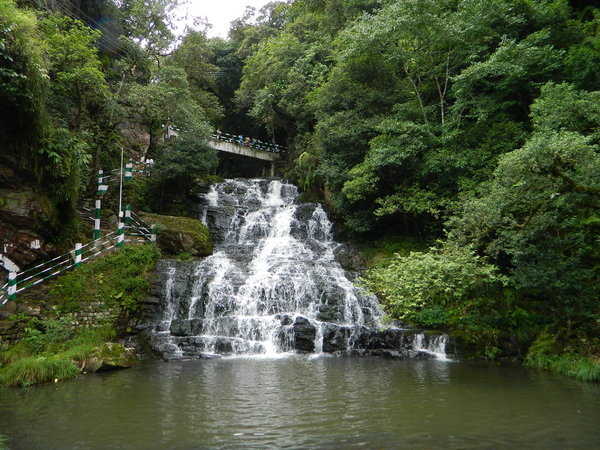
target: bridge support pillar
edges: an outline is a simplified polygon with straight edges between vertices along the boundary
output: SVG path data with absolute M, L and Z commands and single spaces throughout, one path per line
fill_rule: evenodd
M 275 162 L 271 162 L 270 167 L 270 177 L 274 177 L 275 173 Z

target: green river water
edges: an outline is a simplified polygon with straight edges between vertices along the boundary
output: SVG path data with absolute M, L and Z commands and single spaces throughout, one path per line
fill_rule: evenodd
M 289 356 L 280 358 L 232 358 L 198 361 L 148 363 L 129 370 L 93 375 L 49 385 L 0 391 L 0 434 L 8 436 L 10 449 L 182 449 L 205 448 L 570 448 L 600 448 L 600 386 L 515 366 L 488 365 L 463 362 Z

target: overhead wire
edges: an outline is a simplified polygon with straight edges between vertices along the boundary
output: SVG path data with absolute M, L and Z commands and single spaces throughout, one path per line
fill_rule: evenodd
M 69 0 L 61 0 L 71 6 L 74 10 L 80 14 L 80 16 L 89 20 L 91 25 L 97 22 L 97 20 L 92 18 L 71 1 Z M 119 36 L 115 35 L 110 31 L 106 29 L 99 29 L 102 34 L 114 39 L 115 42 L 119 42 Z M 67 13 L 71 12 L 59 1 L 57 4 L 63 13 Z M 127 56 L 123 49 L 119 47 L 113 52 L 123 56 Z M 43 8 L 50 12 L 54 11 L 46 6 Z

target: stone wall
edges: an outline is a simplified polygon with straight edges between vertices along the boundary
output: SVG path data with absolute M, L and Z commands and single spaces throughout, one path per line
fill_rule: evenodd
M 0 308 L 0 344 L 5 343 L 12 343 L 21 339 L 27 335 L 25 329 L 30 325 L 31 319 L 36 318 L 40 319 L 47 318 L 54 318 L 59 316 L 55 307 L 45 307 L 37 302 L 18 301 L 10 301 Z M 119 309 L 108 307 L 101 302 L 85 303 L 79 311 L 70 312 L 73 318 L 72 326 L 91 326 L 109 321 L 117 321 L 119 314 Z

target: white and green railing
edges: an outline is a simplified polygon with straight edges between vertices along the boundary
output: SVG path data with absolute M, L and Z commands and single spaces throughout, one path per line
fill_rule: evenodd
M 0 288 L 0 306 L 17 299 L 18 294 L 42 283 L 71 269 L 76 268 L 89 261 L 116 248 L 120 248 L 129 242 L 152 242 L 156 240 L 152 227 L 146 224 L 141 219 L 131 220 L 130 225 L 120 222 L 117 231 L 113 231 L 84 244 L 76 243 L 74 249 L 43 263 L 37 265 L 21 272 L 9 272 L 8 282 Z M 133 239 L 127 239 L 130 235 Z
M 101 211 L 102 201 L 97 199 L 93 210 L 83 207 L 77 211 L 81 218 L 92 221 L 94 225 L 93 238 L 89 243 L 77 243 L 72 250 L 21 272 L 10 271 L 8 275 L 8 282 L 0 287 L 0 307 L 11 301 L 16 300 L 18 295 L 24 291 L 40 284 L 73 268 L 79 267 L 84 263 L 91 260 L 116 248 L 121 248 L 127 243 L 136 243 L 154 242 L 156 238 L 153 227 L 147 224 L 136 214 L 131 209 L 129 205 L 124 206 L 120 212 L 117 230 L 109 232 L 103 236 L 101 230 Z M 98 174 L 98 195 L 106 194 L 110 181 L 119 181 L 121 177 L 121 168 L 105 172 L 100 170 Z M 134 170 L 134 164 L 131 160 L 125 166 L 123 181 L 131 180 L 134 172 L 145 172 L 141 170 Z

